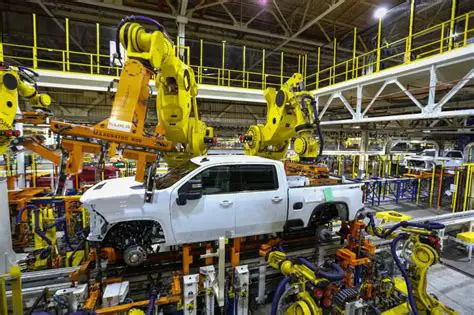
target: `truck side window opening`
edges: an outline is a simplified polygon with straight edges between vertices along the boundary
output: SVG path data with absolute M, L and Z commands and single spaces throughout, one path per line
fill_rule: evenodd
M 176 168 L 172 168 L 164 175 L 156 178 L 155 183 L 155 189 L 165 189 L 170 187 L 185 176 L 198 167 L 198 165 L 190 161 L 188 161 Z
M 447 153 L 446 156 L 446 157 L 457 158 L 462 158 L 462 154 L 459 152 L 455 151 L 451 151 Z
M 232 166 L 217 166 L 205 170 L 194 177 L 193 179 L 201 179 L 203 187 L 203 195 L 219 194 L 237 192 L 239 191 L 239 179 L 236 167 Z
M 257 191 L 274 190 L 278 189 L 278 183 L 276 171 L 274 165 L 243 165 L 239 166 L 239 170 L 241 182 L 242 191 Z

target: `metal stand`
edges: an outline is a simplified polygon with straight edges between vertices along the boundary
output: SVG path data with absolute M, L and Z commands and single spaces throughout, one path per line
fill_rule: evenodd
M 0 223 L 0 274 L 4 274 L 9 272 L 11 266 L 14 262 L 16 258 L 16 255 L 12 247 L 12 243 L 11 232 L 9 207 L 8 202 L 8 198 L 7 179 L 2 177 L 0 179 L 0 215 L 2 219 Z
M 218 281 L 217 285 L 218 289 L 216 293 L 216 297 L 218 302 L 219 307 L 223 307 L 225 303 L 225 299 L 224 295 L 225 293 L 224 289 L 225 285 L 225 237 L 219 237 L 219 246 L 216 253 L 208 253 L 200 256 L 201 260 L 202 259 L 213 257 L 218 257 L 218 278 L 217 276 Z
M 204 313 L 207 315 L 213 315 L 215 307 L 215 297 L 218 293 L 218 287 L 216 279 L 215 268 L 211 264 L 210 266 L 200 267 L 200 273 L 204 278 L 203 283 L 203 287 L 205 291 L 205 308 Z
M 247 265 L 244 265 L 235 267 L 235 274 L 234 272 L 235 279 L 234 286 L 235 286 L 234 290 L 235 294 L 235 302 L 237 305 L 237 310 L 236 315 L 248 315 L 248 310 L 249 300 L 248 302 L 249 294 L 249 271 Z
M 183 278 L 184 288 L 183 292 L 184 296 L 183 297 L 184 302 L 183 313 L 185 315 L 190 315 L 197 314 L 197 301 L 199 282 L 199 277 L 198 273 L 193 275 L 185 275 Z
M 264 304 L 266 299 L 265 289 L 266 287 L 266 274 L 267 264 L 264 257 L 261 257 L 259 263 L 260 267 L 259 268 L 258 289 L 258 295 L 255 301 L 259 304 Z

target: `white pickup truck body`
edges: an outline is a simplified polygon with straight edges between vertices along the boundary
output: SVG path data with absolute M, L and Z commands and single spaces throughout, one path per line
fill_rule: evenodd
M 107 238 L 107 234 L 117 226 L 132 222 L 155 222 L 161 227 L 160 242 L 166 246 L 215 240 L 223 236 L 230 238 L 281 232 L 286 228 L 302 228 L 317 224 L 323 224 L 336 217 L 346 220 L 354 218 L 357 211 L 363 208 L 361 184 L 351 182 L 330 186 L 324 186 L 289 188 L 283 162 L 251 156 L 209 156 L 192 158 L 189 162 L 187 168 L 177 172 L 171 171 L 162 178 L 157 179 L 151 202 L 144 202 L 145 186 L 130 177 L 103 181 L 91 188 L 82 196 L 81 201 L 90 213 L 90 233 L 87 240 L 101 242 Z M 199 183 L 191 181 L 197 179 L 202 183 L 201 195 L 180 199 L 179 195 L 193 185 L 193 192 L 199 190 Z
M 404 160 L 404 165 L 408 168 L 419 170 L 432 170 L 433 165 L 439 166 L 443 165 L 447 169 L 459 167 L 464 163 L 463 152 L 456 150 L 448 150 L 444 152 L 443 156 L 439 156 L 437 149 L 424 149 L 421 154 L 407 157 Z

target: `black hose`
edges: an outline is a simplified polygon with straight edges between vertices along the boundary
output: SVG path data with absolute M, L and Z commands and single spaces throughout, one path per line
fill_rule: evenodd
M 279 301 L 281 297 L 285 291 L 287 285 L 291 278 L 290 276 L 285 276 L 279 283 L 275 292 L 272 303 L 271 308 L 271 315 L 275 315 L 277 314 Z
M 332 282 L 334 282 L 339 281 L 343 279 L 345 274 L 343 269 L 336 263 L 331 263 L 331 266 L 332 270 L 327 272 L 320 269 L 319 269 L 304 257 L 300 257 L 297 259 L 298 263 L 299 263 L 304 265 L 314 272 L 316 275 L 324 278 Z
M 314 116 L 314 120 L 315 128 L 318 134 L 319 142 L 319 153 L 316 159 L 316 163 L 319 163 L 322 158 L 324 147 L 324 139 L 320 126 L 320 121 L 318 116 L 318 112 L 316 107 L 316 103 L 313 97 L 309 96 L 308 96 L 311 100 L 311 105 L 313 110 Z M 303 99 L 305 98 L 304 96 Z
M 413 288 L 407 272 L 397 255 L 396 250 L 397 245 L 400 240 L 404 240 L 408 238 L 408 234 L 401 234 L 397 236 L 396 236 L 391 243 L 391 249 L 392 255 L 396 264 L 400 271 L 405 281 L 407 288 L 408 297 L 409 303 L 413 313 L 413 315 L 418 315 L 418 310 L 416 306 L 416 304 L 413 293 Z
M 389 229 L 384 231 L 383 233 L 379 233 L 375 226 L 375 222 L 374 220 L 373 213 L 367 213 L 367 217 L 369 218 L 369 225 L 376 236 L 380 238 L 384 238 L 384 239 L 391 235 L 394 231 L 401 227 L 412 227 L 425 229 L 430 230 L 437 230 L 444 229 L 445 225 L 435 222 L 421 223 L 417 223 L 405 221 L 400 222 L 396 224 Z

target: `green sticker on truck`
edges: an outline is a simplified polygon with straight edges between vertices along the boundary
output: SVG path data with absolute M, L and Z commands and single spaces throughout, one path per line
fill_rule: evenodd
M 327 187 L 328 188 L 324 188 L 323 190 L 325 201 L 330 202 L 328 201 L 333 201 L 334 197 L 333 198 L 333 193 L 331 188 Z

